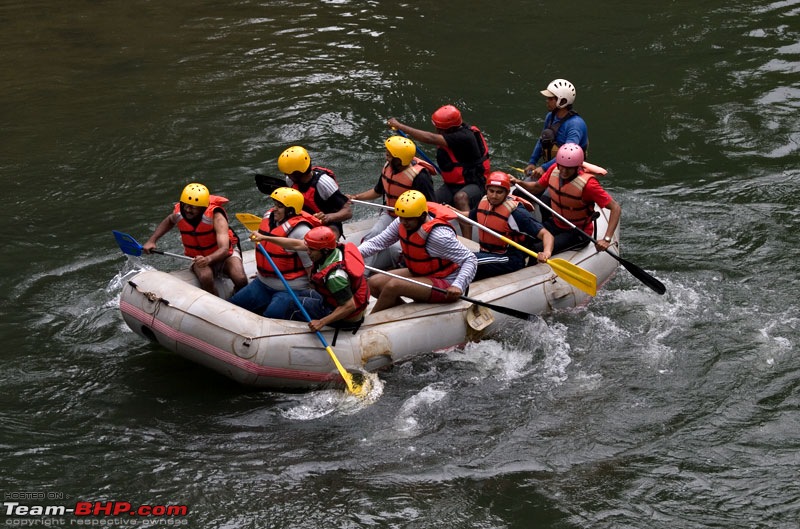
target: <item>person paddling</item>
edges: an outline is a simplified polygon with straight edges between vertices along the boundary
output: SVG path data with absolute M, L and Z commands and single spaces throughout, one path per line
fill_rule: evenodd
M 307 253 L 288 250 L 271 242 L 272 237 L 288 237 L 302 242 L 304 235 L 313 228 L 322 225 L 318 219 L 303 210 L 303 195 L 297 190 L 285 187 L 275 189 L 271 195 L 275 206 L 267 211 L 257 231 L 251 233 L 251 240 L 262 246 L 270 256 L 278 270 L 298 298 L 312 296 L 309 275 L 313 264 Z M 256 251 L 257 277 L 229 300 L 233 304 L 269 318 L 289 319 L 294 311 L 295 302 L 269 261 L 261 252 Z
M 142 251 L 149 254 L 156 248 L 157 241 L 174 227 L 178 226 L 186 255 L 194 258 L 191 268 L 200 283 L 202 289 L 213 294 L 218 295 L 214 279 L 224 274 L 233 280 L 235 292 L 247 285 L 247 278 L 244 270 L 237 236 L 229 226 L 227 214 L 222 206 L 228 202 L 227 198 L 210 194 L 206 186 L 199 183 L 191 183 L 184 187 L 179 200 L 172 212 L 163 219 L 149 239 L 142 246 Z
M 283 237 L 262 236 L 261 239 L 296 252 L 307 252 L 314 264 L 310 278 L 316 293 L 302 299 L 303 306 L 310 317 L 309 328 L 313 331 L 320 331 L 324 326 L 351 327 L 359 324 L 369 303 L 370 293 L 367 280 L 364 276 L 364 260 L 353 243 L 338 244 L 335 232 L 328 226 L 319 226 L 307 231 L 302 241 L 295 239 Z M 296 311 L 290 319 L 305 319 L 300 312 Z
M 520 186 L 534 195 L 538 195 L 547 189 L 550 193 L 552 209 L 590 236 L 594 236 L 596 215 L 595 204 L 610 210 L 608 224 L 605 232 L 596 245 L 597 251 L 605 251 L 609 247 L 621 216 L 621 207 L 603 188 L 595 176 L 583 167 L 584 153 L 579 145 L 571 143 L 560 146 L 556 156 L 556 164 L 552 166 L 535 182 L 522 181 L 512 177 L 512 183 Z M 553 216 L 542 223 L 555 237 L 553 252 L 558 253 L 568 249 L 584 247 L 588 242 L 587 238 L 557 217 Z
M 523 199 L 510 195 L 511 183 L 511 176 L 501 171 L 494 171 L 487 177 L 486 194 L 481 200 L 476 208 L 462 214 L 501 235 L 523 246 L 529 246 L 528 239 L 541 240 L 544 248 L 539 252 L 536 260 L 532 264 L 545 262 L 552 256 L 554 241 L 552 234 L 539 223 L 532 215 L 533 206 Z M 516 271 L 525 266 L 527 254 L 481 229 L 479 235 L 480 251 L 475 253 L 478 263 L 478 269 L 475 280 L 491 277 Z
M 299 191 L 303 195 L 304 201 L 303 207 L 305 211 L 315 216 L 322 224 L 331 226 L 340 237 L 343 233 L 343 222 L 352 218 L 352 209 L 346 196 L 341 192 L 333 171 L 319 166 L 313 166 L 308 152 L 303 146 L 291 146 L 283 151 L 279 157 L 277 163 L 279 171 L 285 174 L 287 185 Z
M 416 146 L 411 139 L 394 135 L 385 140 L 385 163 L 377 183 L 373 188 L 346 196 L 354 200 L 370 200 L 381 197 L 386 206 L 394 208 L 396 201 L 403 192 L 412 189 L 417 190 L 425 196 L 426 200 L 433 201 L 434 191 L 432 176 L 436 171 L 430 164 L 416 157 Z M 375 268 L 386 269 L 398 268 L 401 251 L 399 243 L 366 259 L 366 264 Z M 383 209 L 368 233 L 362 237 L 362 241 L 369 240 L 384 230 L 396 217 L 393 210 Z
M 437 132 L 429 132 L 411 127 L 391 117 L 386 123 L 392 128 L 402 131 L 414 139 L 437 147 L 436 160 L 445 183 L 436 190 L 435 202 L 452 205 L 460 210 L 468 210 L 475 206 L 484 193 L 485 177 L 490 171 L 490 163 L 487 143 L 483 134 L 478 127 L 464 123 L 460 110 L 452 105 L 444 105 L 435 111 L 430 118 Z M 471 239 L 471 227 L 467 226 L 463 235 Z
M 363 256 L 367 257 L 387 248 L 399 240 L 406 267 L 392 272 L 403 277 L 412 277 L 419 282 L 447 290 L 443 293 L 424 286 L 386 275 L 373 275 L 369 280 L 369 285 L 377 300 L 372 312 L 378 312 L 402 303 L 404 296 L 419 302 L 448 303 L 457 301 L 466 291 L 476 272 L 477 262 L 475 255 L 459 241 L 451 225 L 439 216 L 433 217 L 429 214 L 427 201 L 420 191 L 410 190 L 401 194 L 396 203 L 394 212 L 397 216 L 385 230 L 373 238 L 362 243 L 358 248 Z

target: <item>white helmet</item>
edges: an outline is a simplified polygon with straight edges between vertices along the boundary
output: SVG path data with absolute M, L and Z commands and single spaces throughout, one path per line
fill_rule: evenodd
M 547 97 L 555 97 L 558 99 L 557 104 L 557 108 L 563 108 L 574 103 L 576 96 L 576 91 L 574 86 L 568 81 L 564 79 L 555 79 L 548 85 L 546 90 L 542 90 L 541 94 Z

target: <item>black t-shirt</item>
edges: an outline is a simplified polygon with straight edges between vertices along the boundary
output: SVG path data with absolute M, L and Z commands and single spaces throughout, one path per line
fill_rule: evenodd
M 458 128 L 451 132 L 446 132 L 442 134 L 448 146 L 452 151 L 456 161 L 466 166 L 478 163 L 482 155 L 482 150 L 476 138 L 474 133 L 467 124 L 463 124 Z M 437 165 L 449 167 L 451 163 L 448 154 L 442 149 L 437 149 Z

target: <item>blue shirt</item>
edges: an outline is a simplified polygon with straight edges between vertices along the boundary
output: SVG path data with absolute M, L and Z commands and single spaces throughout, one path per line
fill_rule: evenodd
M 545 115 L 545 124 L 542 130 L 544 130 L 554 123 L 562 122 L 555 138 L 555 143 L 560 146 L 566 143 L 577 143 L 585 152 L 588 146 L 588 130 L 585 121 L 578 115 L 574 115 L 562 120 L 554 116 L 554 113 L 551 112 Z M 535 164 L 542 156 L 542 151 L 541 140 L 537 140 L 535 147 L 529 161 L 529 164 Z M 541 167 L 546 170 L 555 163 L 555 156 L 548 161 L 543 163 Z

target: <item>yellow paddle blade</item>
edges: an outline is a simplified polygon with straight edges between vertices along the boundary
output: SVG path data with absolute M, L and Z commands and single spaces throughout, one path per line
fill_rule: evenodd
M 337 369 L 344 380 L 350 393 L 357 396 L 364 396 L 367 392 L 362 384 L 355 382 L 352 375 L 347 371 L 344 368 L 339 361 L 330 345 L 327 345 L 326 349 L 337 368 Z
M 546 262 L 556 274 L 567 282 L 586 293 L 592 296 L 596 296 L 597 286 L 596 275 L 570 262 L 560 258 L 550 258 Z M 491 233 L 503 241 L 528 254 L 535 258 L 539 257 L 537 253 L 497 233 Z M 482 227 L 482 225 L 477 226 Z
M 252 231 L 256 231 L 258 230 L 262 220 L 259 216 L 247 213 L 236 213 L 236 217 L 248 230 Z
M 584 269 L 577 266 L 570 262 L 560 258 L 551 258 L 546 262 L 559 277 L 591 296 L 595 296 L 597 291 L 597 279 L 594 274 Z

